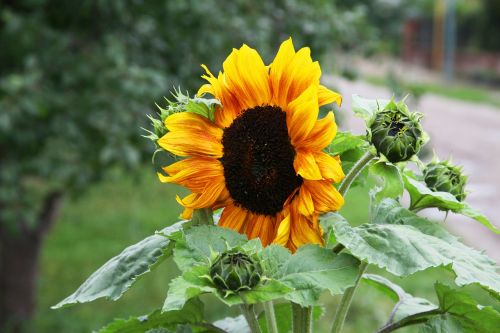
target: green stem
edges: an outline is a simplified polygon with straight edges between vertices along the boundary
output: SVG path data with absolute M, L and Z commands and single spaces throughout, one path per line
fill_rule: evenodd
M 276 319 L 273 302 L 272 301 L 268 301 L 263 303 L 268 332 L 271 333 L 278 333 L 278 328 L 277 324 Z
M 342 329 L 355 291 L 368 264 L 364 262 L 362 262 L 359 269 L 359 274 L 354 285 L 346 290 L 343 295 L 340 303 L 337 309 L 331 331 L 333 333 L 340 333 Z M 345 177 L 339 188 L 339 192 L 344 197 L 352 183 L 361 172 L 376 156 L 366 151 L 365 154 L 358 160 Z M 334 247 L 333 252 L 338 253 L 344 249 L 343 245 L 339 243 Z
M 246 304 L 242 304 L 241 306 L 240 304 L 241 311 L 247 321 L 249 326 L 252 333 L 262 333 L 258 322 L 255 314 L 253 305 Z
M 342 329 L 351 303 L 356 289 L 360 282 L 362 276 L 368 265 L 366 262 L 362 262 L 359 269 L 359 274 L 356 280 L 354 285 L 346 290 L 343 295 L 340 303 L 337 309 L 331 331 L 331 333 L 340 333 Z
M 293 319 L 292 323 L 293 329 L 293 333 L 312 333 L 312 307 L 303 307 L 296 303 L 292 303 L 292 313 Z
M 400 321 L 386 325 L 377 330 L 376 333 L 388 333 L 403 327 L 419 324 L 427 321 L 431 315 L 432 316 L 438 315 L 443 312 L 438 309 L 432 310 L 425 312 L 415 314 L 402 319 Z
M 417 206 L 420 202 L 424 196 L 422 196 L 414 202 L 411 202 L 410 205 L 409 210 L 416 213 L 417 212 L 425 208 L 426 207 L 419 207 Z
M 349 171 L 340 185 L 339 190 L 340 194 L 343 196 L 346 194 L 355 178 L 358 176 L 363 169 L 370 161 L 376 157 L 376 156 L 371 154 L 370 152 L 366 152 L 355 164 Z
M 366 152 L 355 164 L 350 170 L 347 174 L 342 182 L 339 187 L 339 192 L 343 197 L 347 193 L 352 183 L 361 172 L 365 166 L 369 164 L 376 156 L 371 154 L 370 152 Z M 337 243 L 333 248 L 333 252 L 338 254 L 340 252 L 344 249 L 344 245 Z

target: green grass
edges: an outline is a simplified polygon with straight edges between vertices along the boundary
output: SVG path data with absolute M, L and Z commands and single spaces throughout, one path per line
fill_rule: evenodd
M 100 300 L 57 310 L 48 308 L 71 293 L 94 271 L 124 248 L 176 221 L 181 209 L 175 201 L 175 194 L 185 191 L 178 187 L 159 183 L 151 169 L 145 167 L 142 172 L 134 177 L 129 175 L 96 186 L 77 200 L 68 201 L 59 220 L 46 240 L 41 259 L 41 276 L 39 281 L 37 314 L 28 332 L 60 332 L 83 333 L 98 329 L 115 318 L 145 314 L 163 305 L 169 281 L 179 272 L 171 260 L 167 260 L 154 271 L 138 281 L 136 285 L 118 301 Z M 361 285 L 355 297 L 345 329 L 347 333 L 370 332 L 384 323 L 393 305 L 389 299 L 365 285 Z M 407 279 L 391 278 L 419 296 L 433 298 L 433 281 L 439 279 L 451 282 L 451 273 L 436 269 L 417 274 Z M 353 188 L 348 195 L 342 213 L 351 223 L 359 224 L 366 221 L 368 214 L 368 192 L 362 188 Z M 205 299 L 207 306 L 207 317 L 213 320 L 223 317 L 237 315 L 237 309 L 228 309 L 210 297 Z M 339 298 L 324 294 L 325 313 L 317 331 L 327 332 Z M 417 332 L 414 327 L 400 332 Z M 372 268 L 371 272 L 380 271 Z
M 449 84 L 427 83 L 405 82 L 401 84 L 405 94 L 415 92 L 424 93 L 430 93 L 454 99 L 463 100 L 463 101 L 489 104 L 500 108 L 500 95 L 489 90 L 488 89 L 475 86 L 462 84 Z M 384 86 L 390 85 L 387 78 L 375 76 L 365 76 L 364 78 L 366 81 L 375 85 Z

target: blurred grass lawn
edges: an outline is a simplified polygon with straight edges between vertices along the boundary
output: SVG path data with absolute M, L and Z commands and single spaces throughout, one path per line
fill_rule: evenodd
M 179 187 L 159 183 L 152 168 L 144 168 L 139 175 L 126 175 L 118 179 L 107 181 L 94 187 L 79 199 L 68 201 L 58 222 L 48 237 L 43 251 L 41 263 L 41 276 L 39 281 L 37 314 L 30 332 L 88 332 L 98 329 L 115 318 L 142 315 L 162 305 L 165 299 L 168 283 L 179 271 L 170 259 L 138 282 L 134 288 L 117 301 L 100 300 L 57 310 L 48 308 L 71 293 L 93 272 L 109 259 L 131 244 L 176 221 L 181 209 L 175 201 L 175 194 L 186 192 Z M 345 329 L 349 333 L 372 332 L 387 319 L 393 304 L 389 299 L 363 284 L 357 292 Z M 402 284 L 408 291 L 433 300 L 433 281 L 439 278 L 445 281 L 451 281 L 451 273 L 436 269 L 417 274 L 403 281 L 397 278 L 391 279 Z M 359 224 L 366 220 L 368 199 L 366 190 L 354 187 L 348 196 L 342 213 L 353 223 Z M 326 308 L 317 332 L 327 332 L 339 298 L 326 295 L 323 297 Z M 237 314 L 237 309 L 229 310 L 209 297 L 210 305 L 206 311 L 209 318 L 214 319 Z M 416 332 L 415 327 L 400 332 Z

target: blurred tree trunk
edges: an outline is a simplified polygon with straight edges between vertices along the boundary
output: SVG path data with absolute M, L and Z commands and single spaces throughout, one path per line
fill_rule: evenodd
M 36 226 L 31 227 L 22 222 L 17 225 L 17 231 L 8 230 L 4 225 L 0 224 L 0 332 L 20 332 L 30 319 L 35 309 L 40 252 L 44 237 L 57 217 L 61 206 L 63 194 L 57 191 L 46 195 Z

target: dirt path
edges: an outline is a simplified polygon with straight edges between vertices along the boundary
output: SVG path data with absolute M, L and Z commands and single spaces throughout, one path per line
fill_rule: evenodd
M 442 159 L 452 156 L 455 163 L 464 166 L 464 172 L 469 176 L 468 187 L 469 192 L 467 200 L 471 205 L 485 214 L 496 227 L 500 225 L 500 109 L 487 105 L 470 103 L 428 94 L 421 99 L 418 110 L 424 114 L 423 126 L 431 138 L 430 145 Z M 371 85 L 361 81 L 352 82 L 342 79 L 334 79 L 330 77 L 325 77 L 325 84 L 336 87 L 342 94 L 344 98 L 342 108 L 343 112 L 342 129 L 351 131 L 359 134 L 364 132 L 364 125 L 362 121 L 351 114 L 351 95 L 355 93 L 367 98 L 391 98 L 392 94 L 388 89 Z M 478 249 L 485 250 L 488 255 L 500 263 L 500 235 L 495 235 L 476 221 L 457 215 L 450 214 L 446 223 L 453 232 L 463 238 L 465 242 Z M 445 216 L 441 212 L 431 213 L 433 217 L 441 219 Z

